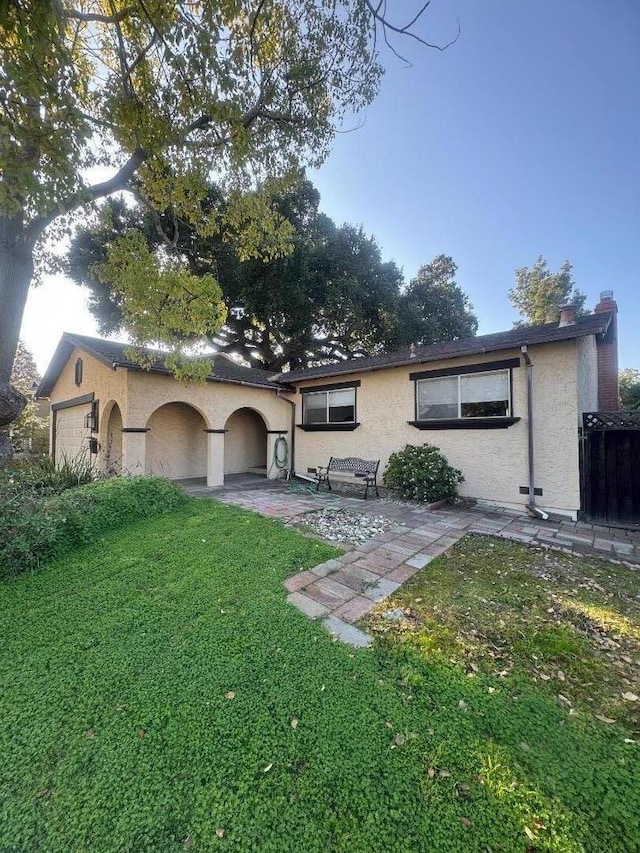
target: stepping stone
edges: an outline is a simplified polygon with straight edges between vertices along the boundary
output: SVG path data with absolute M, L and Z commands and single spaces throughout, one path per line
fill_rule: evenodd
M 363 595 L 375 602 L 379 602 L 390 595 L 398 589 L 401 584 L 395 581 L 386 579 L 382 579 L 374 586 L 364 591 Z
M 424 554 L 418 554 L 410 558 L 405 561 L 406 565 L 416 569 L 421 569 L 425 567 L 434 557 Z
M 294 592 L 287 596 L 287 600 L 296 607 L 304 614 L 311 618 L 315 618 L 326 615 L 329 611 L 329 608 L 299 592 Z
M 356 596 L 344 604 L 335 611 L 335 615 L 349 622 L 355 622 L 373 608 L 373 602 L 368 598 L 360 596 Z
M 372 641 L 372 637 L 354 626 L 331 614 L 321 621 L 330 632 L 330 633 L 342 642 L 357 648 L 365 648 L 370 646 Z

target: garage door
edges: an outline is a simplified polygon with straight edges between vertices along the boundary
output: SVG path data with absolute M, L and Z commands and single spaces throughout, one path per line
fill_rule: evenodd
M 72 459 L 83 453 L 88 453 L 88 440 L 91 433 L 85 425 L 85 418 L 91 411 L 91 402 L 80 405 L 60 409 L 55 412 L 55 459 L 58 463 L 65 458 Z

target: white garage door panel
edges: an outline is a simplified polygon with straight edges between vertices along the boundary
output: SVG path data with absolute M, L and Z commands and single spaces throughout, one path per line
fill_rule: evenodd
M 72 459 L 88 451 L 88 439 L 91 433 L 84 425 L 84 419 L 91 409 L 91 403 L 57 410 L 56 415 L 55 457 L 57 462 L 61 462 L 65 458 Z

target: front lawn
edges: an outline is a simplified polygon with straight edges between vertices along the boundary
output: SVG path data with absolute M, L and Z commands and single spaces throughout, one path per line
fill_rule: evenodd
M 286 603 L 283 578 L 331 557 L 333 549 L 286 529 L 280 522 L 211 502 L 194 500 L 182 511 L 135 524 L 34 573 L 0 584 L 0 851 L 178 851 L 182 850 L 331 851 L 631 851 L 640 839 L 637 747 L 627 711 L 619 699 L 590 709 L 583 673 L 574 685 L 573 646 L 562 659 L 563 690 L 555 684 L 555 646 L 525 636 L 509 657 L 495 636 L 471 649 L 469 625 L 461 620 L 460 643 L 451 624 L 431 622 L 429 577 L 450 578 L 450 593 L 467 578 L 455 576 L 457 563 L 447 556 L 431 563 L 399 601 L 407 611 L 392 630 L 384 630 L 372 650 L 357 651 L 333 642 L 325 631 Z M 609 600 L 609 610 L 617 614 L 616 636 L 638 629 L 638 599 Z M 615 689 L 604 651 L 596 683 Z M 598 579 L 597 584 L 614 593 L 619 577 Z M 622 655 L 632 658 L 624 677 L 630 674 L 638 652 L 625 645 Z M 478 569 L 482 558 L 477 541 L 471 540 Z M 440 631 L 437 644 L 426 638 Z

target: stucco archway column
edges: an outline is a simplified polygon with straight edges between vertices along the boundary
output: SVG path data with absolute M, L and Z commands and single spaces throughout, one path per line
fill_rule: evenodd
M 267 430 L 267 477 L 270 479 L 276 479 L 281 471 L 291 468 L 291 444 L 289 436 L 289 431 L 285 429 L 280 431 L 276 430 Z M 276 443 L 279 437 L 284 437 L 287 442 L 287 461 L 283 469 L 279 468 L 275 463 L 275 457 Z
M 126 427 L 122 429 L 122 473 L 126 475 L 140 475 L 145 472 L 146 442 L 147 428 L 136 428 Z
M 212 488 L 220 487 L 224 485 L 224 449 L 225 429 L 207 429 L 208 446 L 207 459 L 207 487 Z

